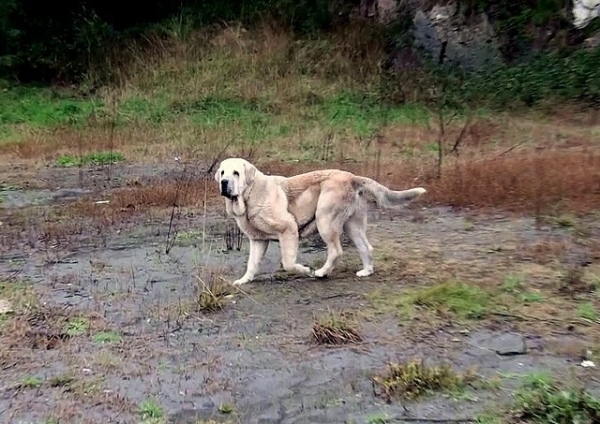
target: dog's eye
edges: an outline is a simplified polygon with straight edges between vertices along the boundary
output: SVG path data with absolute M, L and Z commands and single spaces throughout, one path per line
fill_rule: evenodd
M 224 174 L 224 170 L 221 171 L 221 176 L 225 175 Z
M 234 176 L 238 176 L 239 178 L 239 173 L 236 171 L 234 171 L 233 174 Z

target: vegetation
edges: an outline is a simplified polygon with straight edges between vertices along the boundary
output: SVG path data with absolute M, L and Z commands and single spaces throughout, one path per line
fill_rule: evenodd
M 516 393 L 513 411 L 513 422 L 548 423 L 564 423 L 571 422 L 592 423 L 600 420 L 600 401 L 583 388 L 564 387 L 547 375 L 540 374 L 528 377 L 520 390 Z
M 404 363 L 395 363 L 389 364 L 387 371 L 380 375 L 374 377 L 375 382 L 382 390 L 382 395 L 389 400 L 397 398 L 413 400 L 437 391 L 456 391 L 464 389 L 464 386 L 478 379 L 475 373 L 469 372 L 462 374 L 455 371 L 447 364 L 439 366 L 433 366 L 425 364 L 421 358 Z
M 338 345 L 362 342 L 363 338 L 359 330 L 359 324 L 354 316 L 347 312 L 337 312 L 330 310 L 327 313 L 317 317 L 315 317 L 312 328 L 312 336 L 314 341 L 319 344 L 332 345 Z
M 484 318 L 487 313 L 490 302 L 490 294 L 475 285 L 450 281 L 436 284 L 428 287 L 411 290 L 405 290 L 396 294 L 378 292 L 371 294 L 371 300 L 378 310 L 393 310 L 403 318 L 408 318 L 416 316 L 422 316 L 423 311 L 432 310 L 437 316 L 445 317 L 449 315 L 456 319 L 467 320 Z
M 199 310 L 207 313 L 219 311 L 225 307 L 228 298 L 230 298 L 232 290 L 230 286 L 223 277 L 222 270 L 214 268 L 203 268 L 195 277 L 195 283 L 194 287 L 196 302 Z

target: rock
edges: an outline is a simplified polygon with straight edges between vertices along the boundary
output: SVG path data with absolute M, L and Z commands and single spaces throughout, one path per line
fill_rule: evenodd
M 401 1 L 395 0 L 360 0 L 359 10 L 360 16 L 376 19 L 379 23 L 387 24 L 393 21 L 397 18 L 399 9 L 401 5 Z M 408 5 L 413 7 L 417 7 L 414 5 Z
M 573 24 L 577 29 L 581 29 L 585 27 L 594 19 L 600 16 L 600 0 L 573 0 L 573 8 L 572 10 L 574 19 Z
M 584 47 L 588 49 L 595 49 L 599 47 L 600 45 L 600 31 L 598 31 L 598 32 L 584 40 Z
M 493 27 L 485 13 L 473 16 L 468 19 L 453 3 L 445 6 L 436 4 L 428 12 L 421 9 L 416 11 L 413 21 L 413 34 L 415 47 L 426 52 L 439 62 L 458 66 L 467 70 L 478 70 L 495 67 L 502 64 L 503 60 L 500 48 L 500 44 Z
M 527 346 L 525 338 L 521 334 L 507 332 L 499 334 L 488 332 L 481 332 L 470 337 L 468 343 L 479 348 L 492 351 L 501 356 L 507 356 L 522 355 L 527 353 Z

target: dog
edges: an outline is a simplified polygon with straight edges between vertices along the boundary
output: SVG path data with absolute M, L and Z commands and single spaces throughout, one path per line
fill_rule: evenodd
M 240 229 L 249 239 L 249 256 L 245 274 L 232 284 L 239 285 L 253 281 L 270 241 L 278 241 L 281 249 L 281 263 L 287 272 L 319 278 L 328 276 L 343 253 L 340 238 L 345 231 L 358 250 L 363 266 L 356 274 L 359 278 L 374 274 L 373 259 L 373 248 L 366 237 L 367 215 L 367 202 L 369 195 L 379 207 L 391 208 L 403 205 L 416 199 L 426 192 L 425 188 L 419 187 L 401 191 L 393 191 L 369 178 L 355 175 L 349 172 L 335 169 L 313 171 L 289 177 L 265 174 L 247 160 L 235 157 L 222 160 L 215 175 L 221 194 L 224 198 L 227 215 L 235 219 Z M 308 267 L 297 262 L 299 239 L 315 233 L 319 233 L 327 247 L 327 258 L 322 267 L 313 271 Z

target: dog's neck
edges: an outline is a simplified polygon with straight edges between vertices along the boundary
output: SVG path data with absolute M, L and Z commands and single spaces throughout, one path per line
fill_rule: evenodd
M 244 190 L 239 196 L 234 199 L 226 199 L 226 208 L 228 213 L 236 217 L 240 217 L 244 216 L 249 220 L 248 211 L 246 205 L 256 185 L 256 177 L 263 176 L 265 175 L 257 169 L 254 181 L 248 186 Z
M 255 184 L 254 181 L 250 186 L 246 187 L 242 194 L 241 194 L 234 199 L 226 199 L 228 212 L 236 217 L 240 217 L 244 216 L 248 219 L 247 215 L 248 211 L 246 207 L 247 200 L 248 200 L 254 188 Z

